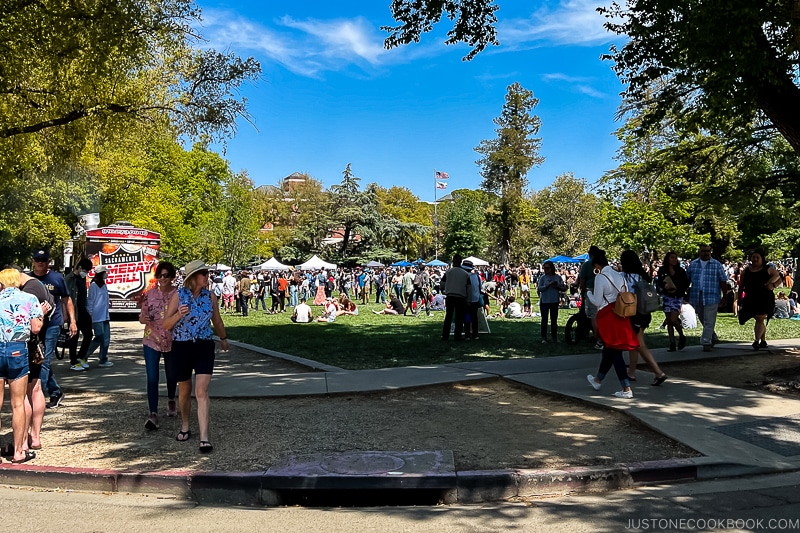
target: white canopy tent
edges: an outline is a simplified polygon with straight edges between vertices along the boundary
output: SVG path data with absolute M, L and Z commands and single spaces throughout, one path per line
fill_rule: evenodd
M 489 266 L 489 263 L 479 258 L 472 256 L 466 258 L 461 262 L 468 260 L 472 262 L 474 266 Z
M 316 255 L 297 267 L 301 270 L 308 270 L 331 269 L 336 269 L 338 265 L 326 262 L 321 259 Z
M 208 265 L 209 269 L 217 271 L 227 271 L 232 269 L 228 266 L 221 263 L 216 263 L 218 264 Z
M 255 267 L 259 270 L 290 270 L 290 267 L 281 263 L 273 257 L 264 263 Z

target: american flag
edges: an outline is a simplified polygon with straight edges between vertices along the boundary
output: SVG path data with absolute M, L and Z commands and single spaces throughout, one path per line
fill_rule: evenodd
M 440 180 L 445 180 L 449 178 L 449 174 L 445 172 L 437 171 L 435 173 L 435 179 Z
M 437 181 L 436 184 L 436 188 L 439 189 L 446 189 L 447 187 L 447 183 Z

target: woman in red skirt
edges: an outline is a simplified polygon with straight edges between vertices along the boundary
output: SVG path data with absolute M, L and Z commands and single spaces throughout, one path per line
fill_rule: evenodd
M 614 311 L 614 304 L 622 287 L 626 282 L 623 274 L 615 270 L 608 264 L 608 260 L 604 251 L 600 251 L 592 260 L 596 275 L 594 289 L 587 292 L 587 297 L 598 309 L 597 319 L 598 325 L 598 332 L 604 344 L 601 362 L 596 376 L 587 375 L 587 379 L 592 387 L 596 390 L 600 390 L 602 381 L 612 366 L 613 366 L 622 387 L 621 391 L 615 392 L 616 397 L 629 399 L 634 398 L 622 352 L 635 349 L 639 346 L 638 340 L 632 329 L 630 319 L 626 317 L 620 317 Z

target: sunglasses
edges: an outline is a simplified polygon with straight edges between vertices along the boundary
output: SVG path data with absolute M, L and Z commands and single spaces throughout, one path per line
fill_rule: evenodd
M 208 276 L 209 275 L 209 271 L 207 270 L 201 270 L 197 272 L 200 275 L 204 276 Z
M 156 278 L 161 279 L 172 279 L 170 278 L 174 277 L 167 273 L 162 273 L 164 274 L 158 275 L 157 274 Z

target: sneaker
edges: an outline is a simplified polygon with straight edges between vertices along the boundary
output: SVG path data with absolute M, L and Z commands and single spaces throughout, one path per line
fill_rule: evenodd
M 175 400 L 170 400 L 168 401 L 168 405 L 167 416 L 169 417 L 173 417 L 177 416 L 177 408 Z
M 618 391 L 614 393 L 614 396 L 619 398 L 632 399 L 633 395 L 632 390 L 628 390 L 630 391 Z
M 70 370 L 75 371 L 83 371 L 87 370 L 79 363 L 74 364 L 76 365 L 72 365 L 70 366 Z
M 114 363 L 110 361 L 106 360 L 108 361 L 100 362 L 99 361 L 98 366 L 101 367 L 113 367 L 114 365 Z
M 599 341 L 595 344 L 594 349 L 600 350 L 604 349 L 604 344 L 601 342 Z
M 90 365 L 89 365 L 87 360 L 82 359 L 78 359 L 78 363 L 85 369 L 86 369 L 90 368 Z
M 768 348 L 768 345 L 766 341 L 765 340 L 761 340 L 759 344 L 759 348 L 761 349 L 765 349 Z
M 600 390 L 601 386 L 601 384 L 596 382 L 594 378 L 590 373 L 588 376 L 587 374 L 587 380 L 592 387 L 596 390 Z
M 159 427 L 157 415 L 151 413 L 145 423 L 145 428 L 149 430 L 155 430 L 159 429 Z
M 50 408 L 59 408 L 63 401 L 65 396 L 62 392 L 57 395 L 53 396 L 51 396 L 49 405 L 47 406 Z

